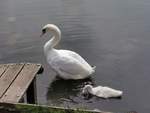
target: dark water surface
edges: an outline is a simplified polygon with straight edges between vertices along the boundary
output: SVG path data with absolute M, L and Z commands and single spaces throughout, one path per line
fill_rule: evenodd
M 122 111 L 124 112 L 134 110 L 140 113 L 149 113 L 150 109 L 150 56 L 149 49 L 150 51 L 150 1 L 146 0 L 0 0 L 0 63 L 21 62 L 31 62 L 42 63 L 45 69 L 44 73 L 38 77 L 37 83 L 38 93 L 38 104 L 44 104 L 71 107 L 94 109 L 99 109 L 109 111 Z M 87 60 L 91 64 L 97 66 L 96 73 L 89 79 L 77 81 L 67 81 L 56 79 L 55 74 L 48 65 L 43 54 L 43 44 L 50 38 L 46 37 L 40 38 L 39 36 L 41 32 L 41 27 L 48 23 L 53 23 L 59 26 L 62 31 L 62 38 L 61 43 L 56 47 L 72 50 L 77 52 Z M 106 100 L 94 97 L 85 100 L 80 91 L 83 86 L 87 83 L 97 85 L 106 85 L 118 89 L 123 90 L 124 93 L 122 99 L 108 99 Z

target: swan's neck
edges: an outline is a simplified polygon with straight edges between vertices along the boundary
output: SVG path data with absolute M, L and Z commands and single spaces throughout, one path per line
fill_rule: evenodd
M 88 91 L 89 93 L 93 93 L 92 88 L 89 88 Z
M 51 32 L 53 36 L 50 40 L 46 42 L 44 46 L 44 50 L 45 54 L 46 54 L 58 44 L 61 38 L 61 33 L 59 29 L 54 29 L 50 30 L 52 29 L 48 30 Z
M 84 91 L 84 92 L 88 93 L 92 93 L 93 91 L 92 92 L 92 87 L 89 87 L 89 86 L 85 88 Z

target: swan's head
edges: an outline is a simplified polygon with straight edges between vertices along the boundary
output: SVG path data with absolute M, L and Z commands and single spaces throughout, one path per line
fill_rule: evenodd
M 93 86 L 91 85 L 85 85 L 82 91 L 82 94 L 85 95 L 93 92 L 92 91 Z
M 60 30 L 56 25 L 52 24 L 48 24 L 46 25 L 42 28 L 42 32 L 41 36 L 42 36 L 49 31 L 53 34 L 51 35 L 59 35 L 60 36 L 61 35 L 61 31 Z

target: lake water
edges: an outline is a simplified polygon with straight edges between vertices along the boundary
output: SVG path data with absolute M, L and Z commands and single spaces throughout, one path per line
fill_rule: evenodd
M 41 63 L 45 69 L 43 74 L 37 77 L 37 87 L 38 103 L 40 104 L 55 105 L 60 106 L 81 108 L 96 109 L 107 111 L 116 111 L 120 112 L 135 111 L 139 113 L 149 113 L 150 109 L 150 75 L 149 77 L 150 69 L 150 52 L 149 54 L 150 46 L 150 1 L 146 0 L 0 0 L 0 7 L 0 63 L 23 62 L 30 62 Z M 90 79 L 76 81 L 66 81 L 57 79 L 54 72 L 51 69 L 47 63 L 43 54 L 43 45 L 49 38 L 48 36 L 40 38 L 41 30 L 42 26 L 48 23 L 52 23 L 58 25 L 62 31 L 62 39 L 60 43 L 56 48 L 60 48 L 72 50 L 77 52 L 87 60 L 92 65 L 97 65 L 96 72 Z M 81 89 L 85 84 L 102 85 L 106 85 L 116 89 L 123 90 L 124 93 L 121 99 L 101 99 L 96 97 L 92 97 L 86 100 L 81 94 Z

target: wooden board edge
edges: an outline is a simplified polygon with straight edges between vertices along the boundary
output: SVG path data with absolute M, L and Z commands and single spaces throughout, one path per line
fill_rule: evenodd
M 23 64 L 33 64 L 39 66 L 39 70 L 38 70 L 37 74 L 42 74 L 44 70 L 43 66 L 41 65 L 43 64 L 37 63 L 33 63 L 27 62 Z
M 34 64 L 40 67 L 38 72 L 36 73 L 39 74 L 43 73 L 44 69 L 42 65 L 43 64 L 38 63 L 26 62 L 21 62 L 19 63 L 12 63 L 0 64 L 1 65 L 6 65 L 6 66 L 19 64 Z

